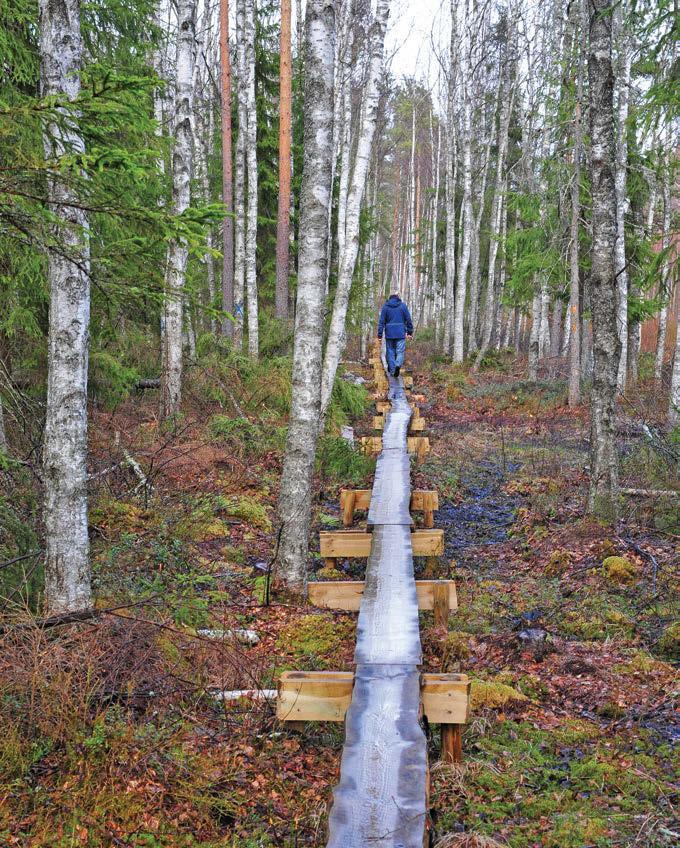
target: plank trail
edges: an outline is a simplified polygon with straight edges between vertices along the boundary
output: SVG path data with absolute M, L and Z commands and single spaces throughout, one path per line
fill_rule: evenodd
M 330 814 L 328 848 L 363 848 L 374 845 L 390 848 L 422 848 L 427 812 L 427 761 L 426 740 L 420 724 L 420 666 L 422 659 L 410 527 L 410 470 L 407 449 L 407 433 L 412 412 L 405 395 L 402 381 L 389 377 L 390 408 L 385 421 L 382 450 L 377 465 L 367 524 L 374 526 L 358 620 L 355 681 L 351 703 L 346 716 L 346 738 L 342 756 L 340 777 Z

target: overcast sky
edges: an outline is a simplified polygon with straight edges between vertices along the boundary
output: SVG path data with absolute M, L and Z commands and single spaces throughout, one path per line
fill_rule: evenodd
M 437 53 L 446 52 L 448 44 L 449 14 L 449 0 L 392 0 L 386 42 L 386 56 L 393 74 L 398 78 L 405 76 L 415 77 L 434 88 L 437 83 L 439 68 Z

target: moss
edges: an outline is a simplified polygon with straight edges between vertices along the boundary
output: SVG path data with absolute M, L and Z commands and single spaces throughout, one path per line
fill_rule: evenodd
M 447 634 L 442 651 L 442 668 L 446 671 L 452 671 L 468 658 L 471 654 L 470 641 L 472 637 L 471 634 L 463 631 L 452 631 Z
M 602 565 L 603 572 L 606 578 L 613 582 L 621 584 L 628 584 L 632 583 L 637 579 L 638 573 L 638 569 L 630 560 L 625 557 L 617 556 L 608 556 L 603 560 Z
M 572 553 L 563 549 L 556 549 L 551 554 L 545 569 L 546 574 L 550 576 L 554 576 L 562 574 L 572 561 Z
M 502 707 L 513 701 L 526 701 L 528 698 L 519 691 L 505 683 L 494 680 L 490 681 L 478 680 L 472 680 L 470 697 L 471 709 L 475 710 L 483 707 L 493 709 Z
M 329 664 L 337 666 L 337 658 L 348 644 L 354 644 L 355 622 L 351 619 L 334 618 L 328 614 L 314 613 L 296 618 L 283 627 L 276 642 L 277 649 L 283 653 L 291 655 L 297 660 L 316 668 L 326 668 Z
M 227 516 L 237 518 L 250 525 L 268 532 L 273 528 L 267 513 L 265 505 L 252 496 L 217 496 L 214 500 L 215 509 L 224 512 Z
M 680 660 L 680 622 L 675 622 L 666 628 L 662 634 L 657 644 L 657 647 L 662 656 L 672 660 Z
M 324 566 L 316 572 L 315 576 L 319 579 L 328 581 L 339 580 L 343 580 L 347 577 L 343 572 L 331 566 Z

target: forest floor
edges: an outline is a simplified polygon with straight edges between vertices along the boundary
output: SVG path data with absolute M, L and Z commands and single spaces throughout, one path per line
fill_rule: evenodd
M 185 417 L 173 430 L 158 431 L 153 397 L 128 400 L 116 411 L 94 413 L 91 450 L 97 470 L 91 522 L 97 604 L 102 618 L 68 627 L 38 628 L 26 614 L 23 629 L 4 628 L 0 653 L 0 846 L 196 848 L 323 845 L 330 794 L 338 774 L 343 726 L 310 724 L 295 732 L 277 723 L 267 700 L 224 701 L 218 693 L 236 689 L 270 690 L 283 669 L 351 669 L 356 616 L 312 609 L 275 593 L 267 599 L 268 572 L 276 542 L 275 509 L 287 403 L 286 362 L 255 370 L 241 363 L 195 378 Z M 459 604 L 446 632 L 421 613 L 425 670 L 466 671 L 473 679 L 471 721 L 464 732 L 464 765 L 440 764 L 437 727 L 430 734 L 433 834 L 446 847 L 570 848 L 677 845 L 679 837 L 677 661 L 680 657 L 677 574 L 680 512 L 676 498 L 626 498 L 620 523 L 610 528 L 586 517 L 588 412 L 566 409 L 564 383 L 557 374 L 529 384 L 512 360 L 500 357 L 478 376 L 446 364 L 419 347 L 414 350 L 415 381 L 433 452 L 413 473 L 414 486 L 438 489 L 441 505 L 434 524 L 445 529 L 446 551 L 437 576 L 456 578 Z M 677 443 L 641 426 L 640 408 L 653 424 L 653 391 L 621 409 L 620 449 L 625 486 L 677 490 Z M 374 463 L 327 435 L 320 450 L 315 531 L 339 526 L 338 487 L 370 483 Z M 365 394 L 345 383 L 330 418 L 369 434 L 372 411 Z M 205 630 L 254 629 L 260 641 L 250 646 Z M 343 575 L 360 576 L 360 561 L 341 563 Z

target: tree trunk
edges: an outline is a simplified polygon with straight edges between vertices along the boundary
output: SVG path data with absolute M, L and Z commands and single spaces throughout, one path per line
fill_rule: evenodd
M 627 141 L 631 63 L 630 34 L 627 24 L 627 0 L 619 0 L 614 7 L 614 24 L 617 30 L 618 54 L 617 73 L 616 77 L 617 103 L 616 169 L 615 176 L 616 206 L 616 223 L 617 231 L 615 249 L 615 265 L 617 285 L 617 325 L 621 350 L 618 368 L 617 384 L 619 392 L 625 391 L 627 373 L 628 321 L 628 273 L 626 264 L 625 217 L 628 208 L 627 185 L 628 145 Z
M 445 264 L 445 286 L 442 347 L 445 354 L 451 354 L 452 333 L 454 310 L 456 263 L 455 240 L 455 197 L 457 177 L 457 157 L 454 126 L 455 118 L 455 92 L 453 68 L 451 68 L 448 90 L 447 123 L 447 133 L 445 187 L 446 217 Z M 455 28 L 452 26 L 452 39 L 451 56 L 453 57 Z
M 463 195 L 462 200 L 462 226 L 460 259 L 458 266 L 457 282 L 455 296 L 453 338 L 453 361 L 460 364 L 464 358 L 464 317 L 467 286 L 467 276 L 470 257 L 472 228 L 473 224 L 472 195 L 471 132 L 471 108 L 469 86 L 467 71 L 462 71 L 463 80 L 462 127 L 462 158 L 461 162 Z M 464 46 L 460 56 L 466 56 L 468 46 Z
M 531 326 L 529 343 L 528 366 L 528 379 L 531 381 L 536 381 L 538 376 L 538 366 L 540 355 L 540 335 L 541 313 L 541 299 L 540 292 L 536 292 L 533 296 L 531 314 Z
M 245 258 L 245 269 L 248 315 L 248 352 L 252 358 L 257 359 L 259 351 L 258 303 L 256 264 L 258 198 L 257 147 L 257 122 L 255 80 L 255 0 L 245 0 L 244 31 L 247 87 L 246 114 L 247 118 L 246 133 L 247 208 L 246 213 Z
M 45 157 L 51 169 L 47 185 L 50 211 L 60 223 L 58 228 L 59 252 L 50 252 L 48 258 L 50 297 L 48 343 L 48 376 L 42 464 L 45 488 L 44 517 L 46 540 L 45 575 L 45 604 L 48 615 L 87 609 L 92 605 L 89 558 L 87 482 L 87 391 L 90 302 L 90 257 L 88 220 L 66 175 L 60 175 L 58 159 L 63 155 L 84 154 L 85 147 L 77 122 L 65 117 L 61 125 L 48 125 L 44 138 Z M 76 100 L 80 92 L 81 42 L 79 6 L 77 0 L 39 0 L 41 95 Z
M 225 209 L 225 215 L 222 227 L 223 262 L 222 275 L 222 309 L 227 314 L 222 320 L 222 334 L 227 337 L 233 337 L 234 326 L 229 317 L 234 311 L 234 218 L 232 148 L 231 83 L 231 65 L 229 41 L 229 0 L 220 0 L 220 55 L 221 73 L 220 82 L 221 104 L 222 174 L 222 198 Z
M 612 48 L 612 0 L 590 0 L 590 42 L 588 55 L 591 147 L 590 163 L 592 206 L 592 234 L 590 292 L 593 327 L 593 382 L 591 394 L 590 477 L 588 510 L 610 521 L 617 516 L 618 476 L 614 421 L 618 366 L 621 346 L 617 328 L 617 291 L 615 257 L 617 227 L 616 218 L 615 161 Z
M 670 121 L 667 130 L 667 154 L 664 169 L 662 194 L 663 206 L 662 250 L 667 252 L 663 265 L 659 293 L 663 299 L 663 304 L 659 315 L 657 341 L 654 370 L 654 380 L 658 387 L 661 384 L 666 343 L 669 303 L 671 296 L 670 274 L 671 268 L 670 246 L 671 232 L 671 216 L 672 212 L 671 195 L 672 158 L 670 125 Z
M 674 427 L 680 426 L 680 326 L 676 335 L 676 343 L 671 378 L 669 406 L 669 426 Z
M 235 346 L 241 350 L 243 343 L 245 276 L 246 200 L 246 189 L 245 185 L 246 171 L 247 97 L 247 70 L 245 24 L 245 4 L 248 0 L 236 0 L 236 56 L 238 137 L 237 135 L 234 174 L 234 266 L 233 311 L 234 317 L 233 336 Z
M 571 189 L 571 207 L 569 261 L 570 265 L 569 336 L 569 379 L 568 402 L 570 407 L 577 406 L 580 402 L 581 369 L 580 302 L 579 231 L 579 224 L 581 208 L 580 196 L 582 142 L 582 115 L 583 93 L 584 59 L 587 18 L 586 13 L 585 0 L 580 0 L 575 26 L 576 32 L 580 31 L 576 91 L 576 99 L 574 107 L 573 134 L 573 171 Z
M 280 64 L 279 131 L 279 187 L 276 252 L 276 299 L 275 307 L 276 317 L 283 320 L 288 320 L 289 247 L 291 183 L 291 131 L 292 67 L 291 42 L 291 0 L 281 0 Z
M 174 113 L 174 141 L 172 159 L 173 215 L 179 216 L 189 208 L 192 171 L 192 142 L 193 78 L 195 55 L 195 0 L 178 0 L 177 59 L 177 71 Z M 179 413 L 181 399 L 183 361 L 182 350 L 184 311 L 184 291 L 188 251 L 185 240 L 172 238 L 168 248 L 164 307 L 165 313 L 165 328 L 162 350 L 160 414 L 162 420 Z
M 363 102 L 356 149 L 347 201 L 344 250 L 339 256 L 338 279 L 324 361 L 322 381 L 322 416 L 326 412 L 331 395 L 338 364 L 344 348 L 346 313 L 359 245 L 359 233 L 360 213 L 376 123 L 379 97 L 378 84 L 382 73 L 385 31 L 389 12 L 389 0 L 378 0 L 370 37 L 370 59 L 365 96 Z
M 321 380 L 324 294 L 326 275 L 328 227 L 331 199 L 331 180 L 335 21 L 333 0 L 307 0 L 306 13 L 305 97 L 304 104 L 304 159 L 300 203 L 300 255 L 296 307 L 291 409 L 282 476 L 279 503 L 281 530 L 278 558 L 281 579 L 290 589 L 304 592 L 311 511 L 312 481 L 321 410 Z

